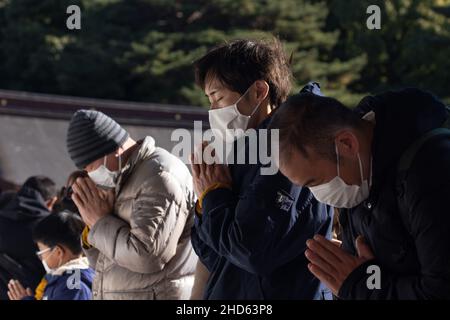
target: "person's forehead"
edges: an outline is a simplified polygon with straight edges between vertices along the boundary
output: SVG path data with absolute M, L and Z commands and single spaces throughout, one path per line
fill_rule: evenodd
M 87 165 L 84 169 L 84 170 L 89 172 L 90 171 L 94 170 L 100 166 L 104 161 L 104 157 L 102 157 Z
M 306 148 L 307 156 L 298 150 L 292 149 L 290 153 L 285 156 L 281 155 L 280 163 L 282 167 L 288 170 L 289 172 L 294 173 L 299 176 L 303 179 L 308 179 L 320 172 L 320 168 L 323 163 L 322 159 L 314 152 L 308 148 Z
M 209 96 L 225 89 L 225 87 L 223 84 L 217 77 L 213 76 L 208 76 L 205 80 L 205 88 L 204 90 L 206 95 Z
M 290 152 L 283 154 L 282 152 L 281 155 L 280 164 L 284 167 L 288 167 L 294 169 L 294 170 L 303 172 L 306 169 L 311 169 L 311 159 L 299 151 L 295 149 L 291 149 Z
M 43 243 L 38 241 L 37 244 L 38 247 L 40 251 L 49 248 L 48 246 Z

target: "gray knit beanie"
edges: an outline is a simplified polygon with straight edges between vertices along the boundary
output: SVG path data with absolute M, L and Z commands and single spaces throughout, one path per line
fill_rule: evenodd
M 68 153 L 75 164 L 79 169 L 83 169 L 89 164 L 113 152 L 123 145 L 129 137 L 128 132 L 124 129 L 114 120 L 101 112 L 92 110 L 78 110 L 72 117 L 68 129 L 66 142 Z

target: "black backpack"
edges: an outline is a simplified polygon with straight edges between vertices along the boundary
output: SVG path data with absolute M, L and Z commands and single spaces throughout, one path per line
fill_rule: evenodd
M 404 215 L 407 211 L 407 205 L 404 200 L 403 196 L 404 194 L 406 178 L 407 178 L 409 170 L 417 154 L 424 145 L 438 138 L 446 137 L 450 138 L 450 106 L 447 107 L 447 112 L 449 116 L 442 126 L 438 128 L 432 130 L 426 133 L 410 145 L 406 151 L 402 155 L 398 163 L 397 168 L 397 176 L 396 180 L 398 199 L 398 204 L 401 214 Z M 405 224 L 407 220 L 402 216 L 404 224 L 408 229 L 408 224 Z M 407 231 L 411 234 L 410 230 Z M 449 165 L 449 171 L 450 169 L 450 163 Z

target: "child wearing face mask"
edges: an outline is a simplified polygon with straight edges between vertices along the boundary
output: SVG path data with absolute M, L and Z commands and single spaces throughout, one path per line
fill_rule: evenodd
M 39 249 L 37 253 L 47 273 L 44 277 L 34 293 L 28 288 L 24 288 L 20 282 L 14 279 L 9 282 L 8 287 L 8 295 L 11 300 L 90 300 L 92 296 L 92 292 L 91 288 L 94 275 L 94 271 L 89 267 L 87 259 L 82 256 L 82 252 L 80 238 L 84 225 L 80 217 L 68 211 L 61 212 L 52 214 L 42 220 L 38 223 L 33 231 L 33 238 Z

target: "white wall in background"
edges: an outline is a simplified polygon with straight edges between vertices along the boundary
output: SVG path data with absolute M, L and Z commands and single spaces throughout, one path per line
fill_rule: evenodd
M 68 121 L 0 115 L 0 175 L 4 178 L 19 184 L 23 183 L 28 177 L 41 174 L 50 177 L 60 186 L 64 184 L 67 177 L 75 168 L 67 153 L 65 143 Z M 169 128 L 160 128 L 129 126 L 124 126 L 134 139 L 139 139 L 149 135 L 155 138 L 157 145 L 166 149 L 170 152 L 175 143 L 170 141 L 171 133 L 173 129 Z

